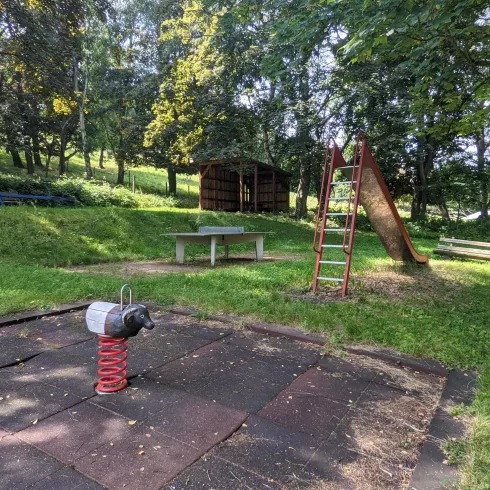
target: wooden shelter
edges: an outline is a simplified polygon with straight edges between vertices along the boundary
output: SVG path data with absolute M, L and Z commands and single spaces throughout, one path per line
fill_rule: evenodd
M 200 208 L 205 210 L 242 211 L 260 212 L 289 211 L 290 178 L 291 174 L 278 168 L 254 160 L 235 158 L 233 159 L 207 161 L 199 164 L 199 173 L 200 189 L 199 202 Z

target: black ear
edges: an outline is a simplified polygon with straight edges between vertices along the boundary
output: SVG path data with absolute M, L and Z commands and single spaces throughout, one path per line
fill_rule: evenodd
M 130 305 L 130 306 L 126 307 L 122 314 L 122 320 L 124 325 L 127 326 L 132 326 L 133 321 L 135 313 L 138 311 L 138 308 Z

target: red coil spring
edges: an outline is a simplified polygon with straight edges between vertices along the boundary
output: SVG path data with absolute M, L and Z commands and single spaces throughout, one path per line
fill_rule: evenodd
M 96 391 L 102 393 L 111 393 L 119 391 L 125 388 L 128 384 L 127 377 L 127 349 L 126 338 L 109 337 L 104 335 L 99 335 L 99 340 L 98 344 L 100 348 L 98 352 L 99 357 L 98 365 L 102 367 L 98 369 L 99 379 Z

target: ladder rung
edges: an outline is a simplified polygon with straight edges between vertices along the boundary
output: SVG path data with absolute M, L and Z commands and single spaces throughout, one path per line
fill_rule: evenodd
M 327 200 L 332 201 L 345 201 L 350 200 L 353 198 L 345 197 L 341 197 L 337 198 L 330 198 Z
M 343 228 L 326 228 L 325 227 L 324 232 L 341 232 L 345 231 L 350 232 L 350 228 L 347 229 Z
M 331 182 L 331 185 L 336 185 L 347 184 L 351 184 L 351 183 L 355 184 L 358 182 L 356 181 L 339 181 L 335 182 Z
M 342 212 L 329 212 L 328 211 L 327 216 L 346 216 L 350 213 Z
M 343 248 L 343 245 L 338 245 L 334 244 L 336 245 L 330 244 L 325 244 L 321 246 L 324 248 Z
M 319 276 L 318 278 L 317 276 L 317 280 L 327 281 L 342 282 L 344 281 L 343 278 L 339 278 L 321 277 Z
M 321 264 L 325 264 L 340 265 L 346 265 L 346 262 L 344 261 L 330 261 L 326 260 L 328 261 L 320 261 Z
M 343 167 L 339 167 L 337 168 L 342 170 L 345 169 L 351 169 L 355 167 L 353 166 L 344 166 Z

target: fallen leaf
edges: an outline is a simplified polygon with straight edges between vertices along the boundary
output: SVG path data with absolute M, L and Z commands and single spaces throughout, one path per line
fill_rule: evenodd
M 64 395 L 64 397 L 68 396 L 68 393 L 64 393 L 63 397 Z
M 151 436 L 151 434 L 145 434 L 147 438 L 150 438 Z
M 146 453 L 144 452 L 146 451 L 142 450 L 138 452 L 139 455 L 143 455 Z
M 154 430 L 154 427 L 152 426 L 149 427 L 151 428 L 149 429 Z
M 38 420 L 37 417 L 32 423 L 33 425 L 37 424 Z
M 141 466 L 140 471 L 144 471 L 144 467 L 142 467 Z
M 129 425 L 133 425 L 136 424 L 137 421 L 136 420 L 132 420 L 128 422 Z
M 143 448 L 145 446 L 143 445 L 139 445 L 139 448 Z

